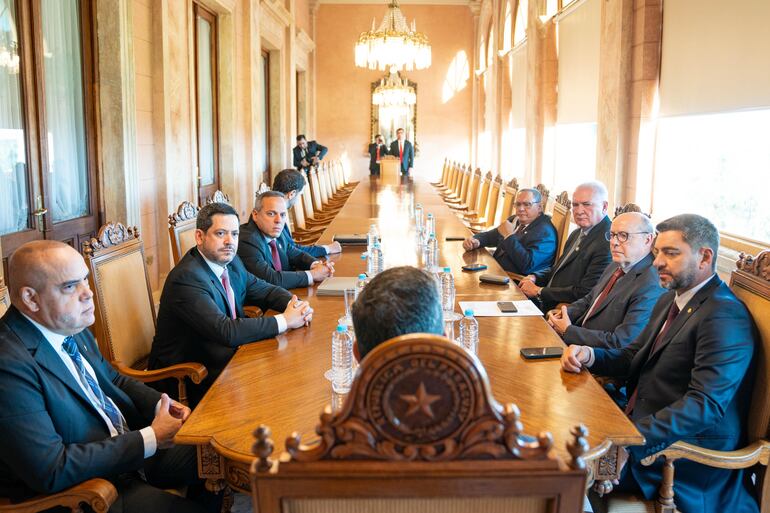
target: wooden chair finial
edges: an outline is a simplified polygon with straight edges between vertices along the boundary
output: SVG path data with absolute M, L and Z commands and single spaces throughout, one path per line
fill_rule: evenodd
M 254 434 L 256 440 L 252 447 L 252 451 L 258 457 L 256 468 L 258 472 L 268 472 L 272 467 L 272 460 L 270 457 L 274 449 L 273 441 L 271 438 L 272 433 L 268 426 L 260 425 L 255 429 Z
M 581 424 L 574 427 L 570 431 L 573 437 L 571 441 L 567 443 L 567 449 L 572 458 L 569 465 L 572 469 L 585 469 L 586 464 L 583 458 L 584 454 L 588 451 L 589 447 L 587 440 L 588 430 L 584 425 Z

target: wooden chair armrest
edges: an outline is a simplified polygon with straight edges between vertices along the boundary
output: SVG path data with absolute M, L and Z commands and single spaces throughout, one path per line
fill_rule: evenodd
M 507 274 L 513 281 L 518 282 L 522 280 L 525 276 L 520 274 L 511 272 L 507 272 Z
M 129 367 L 118 361 L 114 361 L 113 364 L 120 373 L 138 380 L 142 382 L 152 382 L 170 378 L 174 378 L 178 379 L 189 378 L 193 383 L 198 384 L 207 376 L 208 372 L 204 365 L 192 362 L 182 363 L 160 369 L 152 370 L 139 370 Z
M 664 456 L 669 460 L 674 460 L 682 458 L 712 467 L 726 469 L 740 469 L 750 467 L 758 463 L 767 466 L 770 460 L 770 442 L 763 440 L 759 440 L 743 448 L 732 451 L 721 451 L 702 448 L 686 442 L 678 441 L 665 449 L 645 458 L 641 461 L 643 465 L 652 465 L 658 457 Z
M 36 496 L 21 503 L 13 504 L 7 503 L 4 499 L 0 499 L 0 512 L 29 513 L 45 510 L 59 506 L 67 508 L 73 511 L 80 511 L 83 503 L 87 504 L 95 513 L 106 513 L 118 497 L 117 489 L 107 480 L 99 478 L 94 478 L 55 494 Z
M 256 318 L 261 317 L 265 314 L 260 308 L 252 305 L 244 306 L 244 312 L 247 318 Z

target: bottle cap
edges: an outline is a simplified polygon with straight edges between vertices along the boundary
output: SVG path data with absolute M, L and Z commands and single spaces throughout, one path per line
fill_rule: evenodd
M 360 258 L 361 260 L 365 260 L 368 256 L 368 254 L 367 252 L 363 252 L 362 254 L 361 252 Z
M 379 242 L 375 242 L 373 245 L 373 248 L 380 248 L 380 244 Z
M 366 278 L 366 274 L 362 273 L 358 275 L 358 279 L 361 280 L 365 280 Z
M 338 325 L 336 331 L 339 332 L 347 332 L 348 329 L 347 326 L 343 325 Z
M 473 316 L 474 314 L 473 310 L 469 309 L 467 309 L 464 311 L 464 315 L 467 316 Z
M 435 233 L 431 232 L 429 237 L 431 238 L 435 238 Z
M 448 273 L 452 272 L 450 267 L 444 267 L 443 270 L 443 272 Z
M 432 213 L 428 213 L 427 216 L 428 218 L 432 218 L 433 216 L 433 214 Z

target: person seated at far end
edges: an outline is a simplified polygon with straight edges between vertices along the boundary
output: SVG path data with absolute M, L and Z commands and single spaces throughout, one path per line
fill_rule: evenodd
M 516 213 L 491 230 L 474 235 L 463 242 L 463 247 L 467 252 L 482 247 L 497 247 L 493 255 L 504 270 L 522 275 L 527 275 L 546 270 L 552 266 L 555 258 L 557 246 L 557 232 L 549 216 L 543 212 L 542 197 L 538 190 L 526 188 L 518 191 L 514 204 Z
M 443 312 L 437 286 L 434 278 L 425 272 L 413 267 L 403 266 L 389 269 L 378 274 L 368 283 L 355 302 L 352 309 L 353 324 L 357 341 L 355 349 L 359 361 L 380 344 L 397 336 L 412 333 L 420 333 L 443 334 Z

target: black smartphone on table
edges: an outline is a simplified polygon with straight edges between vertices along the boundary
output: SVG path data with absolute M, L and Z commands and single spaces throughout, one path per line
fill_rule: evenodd
M 479 281 L 486 283 L 500 285 L 507 285 L 510 281 L 508 276 L 495 275 L 489 274 L 484 274 L 479 276 Z
M 552 347 L 521 348 L 520 352 L 523 358 L 528 359 L 537 359 L 560 358 L 563 353 L 563 347 L 552 346 Z
M 497 307 L 501 313 L 515 313 L 518 311 L 516 305 L 511 301 L 497 301 Z
M 484 264 L 470 264 L 462 266 L 462 270 L 464 271 L 471 272 L 475 272 L 483 270 L 487 270 L 488 266 Z

